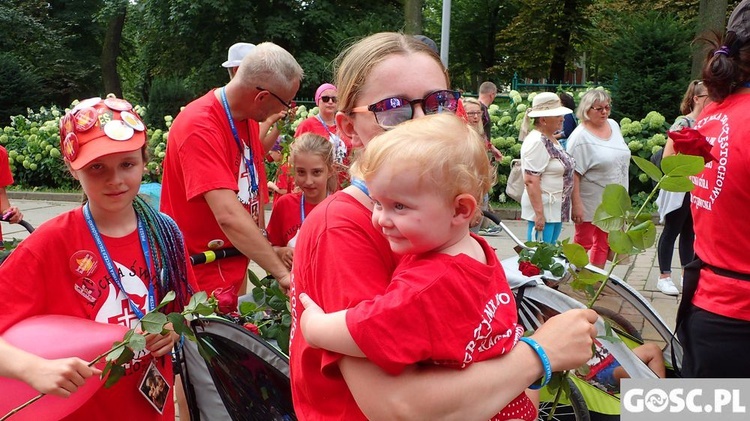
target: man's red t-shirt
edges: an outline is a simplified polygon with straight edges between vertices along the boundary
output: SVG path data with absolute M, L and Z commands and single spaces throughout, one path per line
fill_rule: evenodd
M 264 226 L 262 202 L 252 198 L 250 192 L 250 176 L 233 135 L 222 104 L 212 91 L 187 105 L 175 119 L 170 131 L 164 163 L 164 170 L 160 209 L 174 218 L 184 235 L 188 250 L 191 255 L 214 249 L 232 247 L 231 243 L 219 226 L 203 195 L 212 190 L 227 189 L 238 193 L 238 198 L 249 213 L 253 214 L 260 227 Z M 200 289 L 210 293 L 217 288 L 233 286 L 238 290 L 244 278 L 249 261 L 242 255 L 200 265 L 194 267 Z M 259 168 L 263 165 L 263 153 L 260 145 L 258 124 L 248 119 L 247 123 L 235 122 L 238 133 L 244 144 L 244 155 L 248 158 L 252 147 L 252 154 L 258 188 L 267 184 L 267 180 L 261 180 Z
M 281 197 L 287 194 L 293 193 L 295 186 L 294 179 L 295 181 L 294 175 L 290 173 L 290 166 L 288 162 L 285 162 L 279 166 L 276 176 L 277 179 L 276 184 L 279 189 L 284 189 L 288 192 L 281 194 L 275 194 L 274 207 L 276 206 L 276 201 Z
M 692 178 L 696 188 L 691 193 L 692 210 L 695 233 L 695 252 L 704 262 L 717 267 L 750 275 L 750 262 L 747 258 L 747 252 L 750 248 L 750 219 L 745 216 L 750 199 L 748 184 L 750 177 L 750 144 L 747 140 L 750 134 L 750 94 L 735 94 L 728 97 L 721 103 L 711 103 L 705 107 L 694 128 L 704 135 L 713 146 L 712 153 L 718 160 L 707 163 L 703 172 Z M 750 321 L 750 282 L 718 275 L 708 268 L 701 270 L 700 280 L 693 302 L 696 306 L 723 316 Z

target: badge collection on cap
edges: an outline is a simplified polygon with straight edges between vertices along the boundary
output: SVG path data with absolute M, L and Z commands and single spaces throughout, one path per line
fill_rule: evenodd
M 89 138 L 96 137 L 92 131 L 101 131 L 110 139 L 116 141 L 128 141 L 138 132 L 145 132 L 145 126 L 138 115 L 133 111 L 133 106 L 126 100 L 114 97 L 108 97 L 103 100 L 98 97 L 94 97 L 80 102 L 62 118 L 60 123 L 61 135 L 61 150 L 65 158 L 69 161 L 74 161 L 78 155 L 82 143 L 86 143 Z

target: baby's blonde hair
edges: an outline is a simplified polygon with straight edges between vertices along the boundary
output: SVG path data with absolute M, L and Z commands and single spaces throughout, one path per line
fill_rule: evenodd
M 485 143 L 480 135 L 470 128 L 463 120 L 449 113 L 442 113 L 427 116 L 405 122 L 373 139 L 368 145 L 358 162 L 357 172 L 366 182 L 387 164 L 397 173 L 405 168 L 419 170 L 420 186 L 427 188 L 433 188 L 443 194 L 448 202 L 460 194 L 471 194 L 480 204 L 494 182 L 493 172 L 487 154 Z

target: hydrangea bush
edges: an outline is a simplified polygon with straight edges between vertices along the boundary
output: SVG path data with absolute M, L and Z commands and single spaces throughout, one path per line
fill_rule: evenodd
M 514 159 L 519 158 L 522 141 L 518 139 L 521 125 L 526 111 L 531 104 L 536 93 L 531 93 L 525 98 L 517 91 L 513 90 L 508 93 L 510 103 L 507 108 L 502 108 L 496 104 L 492 104 L 489 108 L 490 117 L 492 124 L 491 136 L 493 145 L 503 153 L 504 159 L 499 163 L 497 182 L 491 193 L 491 198 L 496 201 L 504 202 L 513 200 L 506 198 L 504 192 L 510 170 L 510 162 Z M 666 142 L 666 133 L 670 126 L 659 112 L 651 111 L 642 120 L 633 120 L 629 118 L 623 118 L 620 123 L 623 136 L 632 154 L 648 160 L 657 151 L 663 147 Z M 634 203 L 641 204 L 651 190 L 652 186 L 648 176 L 639 171 L 635 165 L 631 163 L 630 194 Z M 570 93 L 577 101 L 587 90 L 594 89 L 604 89 L 599 87 Z
M 8 150 L 12 170 L 17 185 L 30 189 L 39 187 L 73 189 L 79 186 L 68 173 L 62 161 L 59 146 L 59 121 L 66 111 L 53 106 L 49 108 L 40 107 L 39 112 L 29 109 L 26 116 L 14 116 L 11 124 L 0 131 L 0 144 Z M 524 115 L 536 93 L 530 93 L 525 98 L 517 91 L 513 90 L 508 93 L 510 103 L 506 108 L 493 103 L 489 108 L 492 125 L 491 135 L 492 142 L 504 155 L 498 166 L 497 183 L 490 195 L 493 200 L 503 202 L 507 200 L 504 194 L 511 160 L 520 157 L 521 142 L 518 137 Z M 651 110 L 642 120 L 624 118 L 619 122 L 626 142 L 633 155 L 647 159 L 665 144 L 669 125 L 660 113 Z M 143 181 L 157 182 L 161 180 L 163 160 L 166 152 L 166 146 L 173 117 L 168 115 L 163 118 L 167 129 L 148 129 L 148 147 L 149 157 Z M 308 116 L 317 114 L 317 107 L 310 109 L 299 106 L 293 120 L 285 121 L 282 129 L 284 154 L 288 154 L 288 146 L 293 137 L 294 130 Z M 641 203 L 651 188 L 649 178 L 632 167 L 631 172 L 631 184 L 630 193 L 634 203 Z M 141 116 L 145 116 L 145 108 L 135 104 L 133 109 Z M 276 168 L 276 163 L 268 163 L 268 173 L 274 175 Z M 586 90 L 569 93 L 577 100 Z

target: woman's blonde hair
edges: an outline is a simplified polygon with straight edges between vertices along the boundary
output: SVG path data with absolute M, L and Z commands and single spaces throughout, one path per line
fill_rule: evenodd
M 599 102 L 611 104 L 611 97 L 607 92 L 601 89 L 593 89 L 584 93 L 579 103 L 576 113 L 576 117 L 581 121 L 589 121 L 590 119 L 586 113 L 592 108 L 594 103 Z
M 332 143 L 327 139 L 315 133 L 309 132 L 301 135 L 294 140 L 290 147 L 290 155 L 289 160 L 291 165 L 294 166 L 294 157 L 299 154 L 306 153 L 321 157 L 329 172 L 329 175 L 326 183 L 328 192 L 331 193 L 337 190 L 338 185 L 337 174 L 334 163 L 334 149 Z
M 418 53 L 423 53 L 434 59 L 443 71 L 446 79 L 446 86 L 450 87 L 450 83 L 447 71 L 436 53 L 426 44 L 410 35 L 392 32 L 384 32 L 374 34 L 362 39 L 345 49 L 334 61 L 335 84 L 338 89 L 338 110 L 349 114 L 354 107 L 372 69 L 390 56 L 397 54 L 406 55 Z
M 397 174 L 404 169 L 417 169 L 421 187 L 431 189 L 444 195 L 447 201 L 451 201 L 460 194 L 471 194 L 480 204 L 495 180 L 482 136 L 475 132 L 461 119 L 449 113 L 440 113 L 405 122 L 373 139 L 362 154 L 358 164 L 359 175 L 366 181 L 387 165 Z

